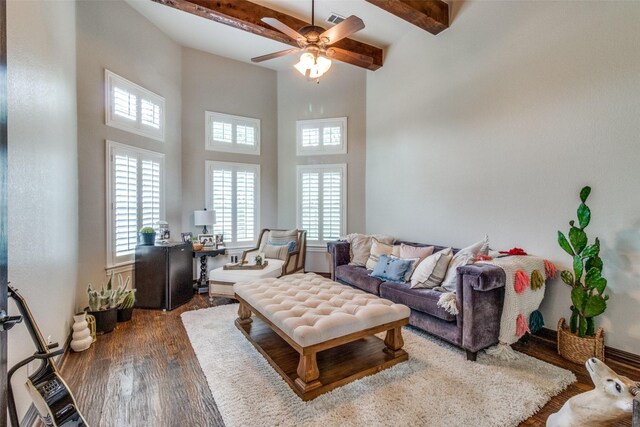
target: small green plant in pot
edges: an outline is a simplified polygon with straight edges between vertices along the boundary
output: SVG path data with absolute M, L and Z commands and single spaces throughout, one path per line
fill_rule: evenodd
M 586 185 L 580 192 L 581 203 L 577 210 L 578 225 L 574 220 L 569 221 L 570 228 L 567 236 L 558 230 L 558 242 L 561 248 L 572 257 L 573 271 L 565 270 L 561 272 L 561 280 L 571 287 L 571 314 L 568 332 L 565 326 L 565 320 L 561 317 L 558 327 L 558 351 L 564 357 L 577 363 L 583 363 L 590 357 L 597 357 L 604 361 L 604 341 L 602 328 L 595 330 L 594 318 L 603 313 L 607 306 L 608 295 L 603 295 L 607 285 L 607 280 L 602 276 L 603 262 L 600 256 L 600 242 L 598 238 L 590 245 L 585 230 L 591 219 L 591 212 L 586 203 L 592 189 Z
M 124 291 L 121 299 L 118 304 L 117 319 L 118 322 L 125 322 L 131 320 L 133 311 L 133 307 L 135 302 L 135 289 L 127 289 L 130 281 L 130 277 L 127 277 L 126 282 L 123 287 Z M 119 276 L 120 282 L 121 287 L 122 285 L 121 276 Z
M 143 227 L 139 230 L 140 242 L 141 245 L 154 245 L 155 242 L 156 232 L 152 227 Z

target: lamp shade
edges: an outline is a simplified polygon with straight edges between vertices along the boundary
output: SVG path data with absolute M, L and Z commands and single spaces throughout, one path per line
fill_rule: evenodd
M 293 66 L 303 75 L 308 75 L 309 78 L 318 78 L 328 71 L 331 66 L 331 60 L 322 55 L 318 54 L 315 55 L 311 53 L 308 52 L 301 54 L 300 61 Z
M 216 216 L 214 210 L 208 210 L 198 210 L 194 211 L 194 225 L 199 226 L 203 226 L 212 225 L 216 224 Z

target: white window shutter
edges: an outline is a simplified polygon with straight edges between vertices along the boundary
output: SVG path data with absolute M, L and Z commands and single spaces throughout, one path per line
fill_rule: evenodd
M 337 239 L 345 233 L 346 203 L 346 165 L 340 164 L 338 165 L 301 165 L 297 167 L 298 171 L 298 227 L 307 231 L 307 237 L 309 241 L 318 244 Z
M 339 238 L 341 233 L 342 201 L 342 180 L 341 173 L 336 171 L 323 173 L 322 198 L 323 211 L 322 214 L 322 232 L 323 230 L 322 240 L 325 241 L 335 240 Z
M 138 222 L 137 221 L 137 157 L 123 154 L 115 154 L 113 162 L 113 213 L 113 229 L 114 251 L 116 256 L 120 256 L 131 254 L 135 249 L 137 241 Z
M 165 99 L 158 95 L 108 70 L 105 70 L 105 123 L 109 126 L 161 141 L 164 141 L 164 113 Z
M 142 222 L 142 226 L 146 226 L 155 227 L 157 222 L 161 219 L 160 212 L 160 163 L 152 160 L 143 160 L 141 163 L 141 198 L 142 204 L 141 208 Z
M 213 168 L 211 175 L 212 201 L 212 207 L 216 213 L 216 223 L 214 226 L 214 234 L 223 234 L 226 240 L 230 240 L 232 235 L 232 218 L 233 200 L 232 193 L 233 189 L 232 170 L 218 169 Z
M 215 234 L 223 234 L 225 243 L 230 246 L 246 246 L 248 242 L 256 242 L 259 218 L 259 165 L 232 163 L 213 161 L 207 161 L 208 180 L 207 195 L 207 205 L 216 211 L 216 223 L 213 228 Z
M 314 241 L 319 239 L 319 215 L 319 173 L 315 172 L 307 172 L 301 174 L 301 228 L 307 231 L 307 238 Z
M 205 121 L 206 125 L 205 132 L 205 149 L 211 151 L 218 151 L 259 155 L 260 153 L 260 120 L 258 119 L 237 116 L 221 113 L 205 111 Z
M 107 176 L 108 180 L 107 203 L 107 212 L 108 222 L 107 229 L 109 237 L 107 241 L 107 266 L 111 267 L 132 261 L 138 239 L 138 232 L 141 227 L 146 226 L 156 227 L 158 221 L 164 217 L 163 186 L 163 170 L 164 154 L 141 149 L 110 141 L 107 141 Z

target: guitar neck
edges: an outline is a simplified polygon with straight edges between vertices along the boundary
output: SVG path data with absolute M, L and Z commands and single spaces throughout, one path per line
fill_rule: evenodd
M 39 353 L 47 353 L 49 349 L 46 342 L 43 337 L 41 332 L 39 329 L 31 312 L 23 297 L 18 293 L 16 289 L 9 285 L 9 296 L 13 298 L 19 310 L 25 321 L 25 324 Z

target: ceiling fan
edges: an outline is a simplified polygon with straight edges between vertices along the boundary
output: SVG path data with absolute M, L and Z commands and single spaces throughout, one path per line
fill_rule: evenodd
M 312 0 L 312 24 L 303 27 L 296 31 L 278 20 L 270 17 L 263 17 L 262 21 L 293 39 L 298 43 L 299 47 L 281 51 L 257 57 L 251 59 L 252 62 L 260 62 L 291 54 L 303 52 L 299 61 L 295 66 L 301 73 L 309 78 L 317 79 L 325 73 L 331 66 L 331 58 L 363 67 L 367 67 L 373 63 L 373 58 L 343 49 L 330 46 L 339 41 L 364 28 L 364 21 L 353 14 L 343 21 L 327 30 L 314 24 L 314 0 Z

